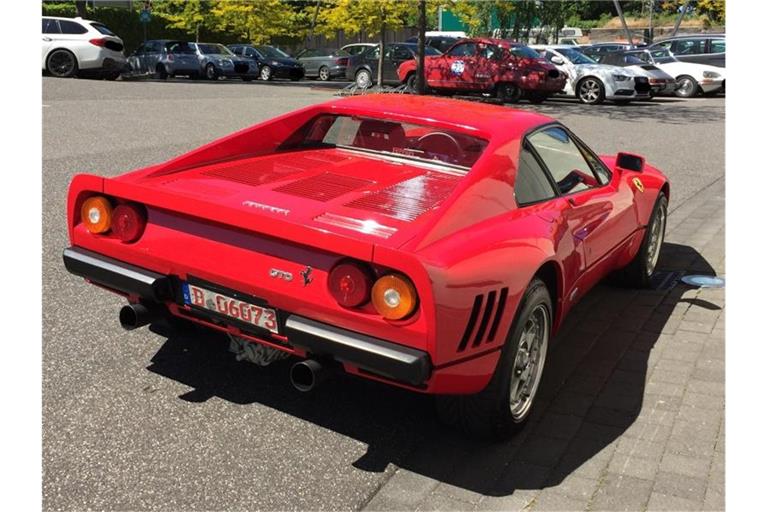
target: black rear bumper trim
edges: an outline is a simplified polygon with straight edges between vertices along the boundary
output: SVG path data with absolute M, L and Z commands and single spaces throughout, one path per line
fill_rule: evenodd
M 82 248 L 71 247 L 64 250 L 63 258 L 66 269 L 71 273 L 85 278 L 93 282 L 121 292 L 137 295 L 144 299 L 158 301 L 162 301 L 172 297 L 170 281 L 167 276 L 113 259 Z
M 333 326 L 295 315 L 290 315 L 286 322 L 286 333 L 289 341 L 292 345 L 303 348 L 316 355 L 329 355 L 340 361 L 349 363 L 369 372 L 417 386 L 423 385 L 429 377 L 431 370 L 431 364 L 427 353 L 419 350 L 395 344 L 387 341 Z

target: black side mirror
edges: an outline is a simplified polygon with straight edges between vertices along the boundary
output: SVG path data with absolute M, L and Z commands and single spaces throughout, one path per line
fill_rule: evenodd
M 644 167 L 644 158 L 638 155 L 633 154 L 629 153 L 619 152 L 616 159 L 616 166 L 622 169 L 638 172 L 642 172 Z

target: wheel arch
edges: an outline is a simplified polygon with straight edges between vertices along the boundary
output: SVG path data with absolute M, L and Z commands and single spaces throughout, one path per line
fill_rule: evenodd
M 552 304 L 552 324 L 553 332 L 560 326 L 561 305 L 563 285 L 563 275 L 562 270 L 559 265 L 555 260 L 548 260 L 542 264 L 536 272 L 531 280 L 538 278 L 542 280 L 546 286 L 550 296 Z
M 44 63 L 46 71 L 48 71 L 48 61 L 52 53 L 59 50 L 63 50 L 68 52 L 74 57 L 76 65 L 79 70 L 80 64 L 78 57 L 76 53 L 70 49 L 65 47 L 56 47 L 50 49 L 46 54 L 44 59 Z

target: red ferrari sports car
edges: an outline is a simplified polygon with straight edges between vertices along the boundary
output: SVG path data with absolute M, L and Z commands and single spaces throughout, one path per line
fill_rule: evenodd
M 296 388 L 308 391 L 330 367 L 370 379 L 438 396 L 438 410 L 443 418 L 478 436 L 502 438 L 514 433 L 528 419 L 544 367 L 549 343 L 571 307 L 598 281 L 612 272 L 636 286 L 647 285 L 656 265 L 665 230 L 669 185 L 664 175 L 635 155 L 598 156 L 560 122 L 534 113 L 479 103 L 407 95 L 369 95 L 336 100 L 298 110 L 227 136 L 169 161 L 112 178 L 83 174 L 74 177 L 68 195 L 68 227 L 71 246 L 63 251 L 66 269 L 94 284 L 127 297 L 128 304 L 118 314 L 123 327 L 132 329 L 166 318 L 228 333 L 236 356 L 263 365 L 291 354 L 301 359 L 289 372 Z

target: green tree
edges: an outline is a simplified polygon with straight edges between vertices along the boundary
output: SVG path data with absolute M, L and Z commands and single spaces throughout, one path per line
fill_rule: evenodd
M 153 3 L 153 10 L 165 15 L 168 20 L 168 28 L 173 28 L 182 30 L 186 33 L 195 36 L 196 41 L 199 41 L 200 31 L 205 28 L 209 29 L 216 23 L 212 12 L 213 2 L 202 0 L 164 0 L 166 1 Z
M 233 33 L 254 43 L 265 43 L 277 36 L 296 36 L 305 18 L 305 12 L 301 9 L 295 9 L 296 4 L 282 0 L 229 0 L 213 2 L 210 13 L 213 17 L 213 29 L 220 31 Z

